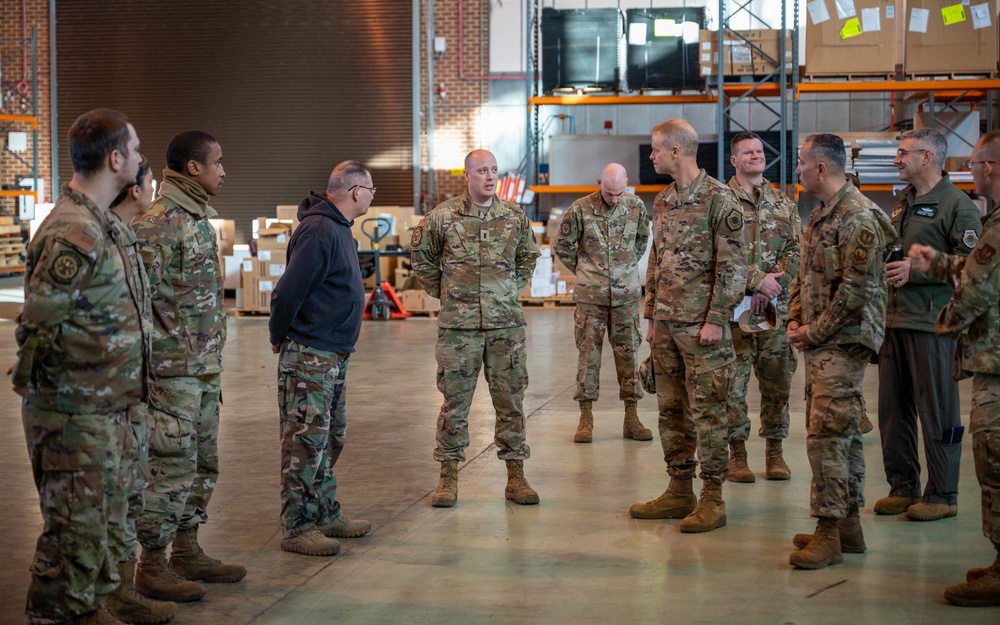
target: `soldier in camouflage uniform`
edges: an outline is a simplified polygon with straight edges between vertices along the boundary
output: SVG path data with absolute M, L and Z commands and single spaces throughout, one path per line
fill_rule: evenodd
M 475 150 L 466 157 L 464 172 L 468 192 L 438 205 L 420 221 L 411 238 L 411 260 L 414 273 L 431 296 L 442 299 L 436 352 L 438 389 L 445 395 L 437 423 L 437 446 L 433 455 L 441 464 L 440 483 L 431 500 L 434 507 L 452 507 L 457 501 L 457 471 L 469 442 L 467 418 L 480 370 L 484 370 L 496 414 L 495 440 L 498 457 L 506 461 L 508 478 L 504 496 L 518 504 L 536 504 L 540 499 L 524 478 L 523 462 L 531 453 L 525 441 L 525 417 L 521 403 L 528 383 L 523 312 L 516 298 L 529 281 L 540 253 L 523 209 L 494 195 L 499 170 L 494 156 L 486 150 Z
M 111 612 L 120 620 L 127 623 L 161 623 L 171 620 L 175 611 L 175 604 L 146 598 L 136 592 L 134 585 L 137 545 L 136 524 L 144 506 L 144 494 L 148 481 L 148 455 L 150 431 L 148 406 L 144 403 L 129 411 L 130 424 L 136 444 L 123 459 L 128 471 L 129 481 L 125 491 L 128 495 L 127 516 L 124 534 L 124 546 L 118 565 L 118 571 L 123 583 L 107 597 L 107 604 Z M 150 370 L 152 315 L 148 278 L 137 250 L 137 241 L 129 223 L 134 217 L 146 213 L 153 198 L 152 175 L 148 162 L 143 158 L 134 183 L 125 188 L 111 204 L 109 216 L 122 247 L 128 285 L 140 306 L 143 343 L 143 370 L 148 378 Z
M 625 168 L 615 162 L 605 167 L 599 180 L 599 190 L 573 203 L 562 219 L 554 251 L 559 258 L 577 277 L 575 293 L 575 340 L 579 354 L 575 400 L 579 402 L 581 414 L 574 441 L 580 443 L 592 443 L 593 420 L 592 403 L 598 399 L 602 346 L 606 333 L 613 349 L 621 400 L 626 404 L 622 436 L 639 440 L 652 440 L 652 434 L 638 419 L 637 402 L 644 395 L 638 382 L 637 353 L 641 339 L 639 327 L 639 300 L 641 292 L 638 276 L 638 263 L 645 251 L 649 235 L 649 220 L 643 200 L 626 191 L 628 180 Z
M 744 302 L 750 304 L 750 315 L 764 313 L 770 302 L 775 301 L 776 324 L 772 329 L 747 332 L 735 319 L 731 325 L 735 353 L 733 392 L 729 395 L 729 480 L 736 482 L 755 482 L 755 476 L 748 466 L 745 443 L 750 431 L 746 395 L 752 369 L 756 370 L 761 396 L 759 435 L 766 440 L 766 479 L 789 480 L 791 472 L 782 455 L 782 440 L 788 437 L 789 419 L 788 405 L 792 378 L 798 364 L 783 327 L 787 312 L 790 284 L 798 272 L 801 223 L 797 206 L 763 176 L 766 164 L 763 142 L 754 132 L 736 134 L 731 143 L 731 160 L 736 172 L 729 184 L 743 208 L 745 249 L 747 254 L 747 281 Z
M 12 380 L 15 389 L 23 398 L 21 415 L 44 524 L 32 563 L 26 610 L 30 624 L 85 623 L 121 623 L 106 610 L 105 597 L 119 585 L 118 564 L 124 548 L 129 466 L 125 460 L 135 446 L 129 419 L 147 397 L 147 385 L 143 361 L 144 339 L 141 323 L 141 305 L 127 269 L 121 234 L 110 218 L 108 206 L 121 190 L 135 180 L 140 160 L 139 141 L 131 124 L 122 113 L 104 109 L 87 112 L 75 121 L 67 135 L 74 175 L 26 249 L 25 301 L 16 332 L 19 349 Z
M 959 284 L 950 300 L 940 312 L 937 321 L 937 333 L 941 336 L 958 340 L 954 372 L 961 378 L 972 376 L 972 404 L 970 424 L 976 473 L 980 485 L 983 532 L 997 552 L 992 566 L 971 568 L 967 573 L 966 582 L 945 589 L 945 598 L 952 604 L 977 607 L 1000 605 L 1000 330 L 1000 209 L 1000 138 L 1000 132 L 992 131 L 982 136 L 974 148 L 969 164 L 978 195 L 992 198 L 994 208 L 985 218 L 978 242 L 968 257 L 944 253 L 930 246 L 915 244 L 909 250 L 910 267 L 938 280 L 960 275 Z
M 365 306 L 365 289 L 359 268 L 356 245 L 351 232 L 353 221 L 367 212 L 375 193 L 370 170 L 354 160 L 338 164 L 331 173 L 325 194 L 310 193 L 298 206 L 298 225 L 288 244 L 286 270 L 272 293 L 269 327 L 272 351 L 281 355 L 278 366 L 278 398 L 281 439 L 281 548 L 286 551 L 317 556 L 338 554 L 340 545 L 335 537 L 359 537 L 369 532 L 371 525 L 368 521 L 348 519 L 336 498 L 338 484 L 333 470 L 345 443 L 347 425 L 346 404 L 346 369 L 358 338 Z
M 885 471 L 890 494 L 874 504 L 875 514 L 896 515 L 904 513 L 913 521 L 931 521 L 956 516 L 962 436 L 954 434 L 961 425 L 958 383 L 950 376 L 957 342 L 935 335 L 935 317 L 954 292 L 951 278 L 934 279 L 910 270 L 910 262 L 904 258 L 887 264 L 888 296 L 886 336 L 879 355 L 878 417 Z M 979 211 L 968 195 L 954 186 L 943 169 L 947 152 L 947 139 L 934 129 L 924 128 L 904 132 L 895 160 L 901 179 L 910 184 L 901 192 L 891 218 L 901 237 L 901 251 L 918 242 L 951 254 L 967 255 L 976 244 L 981 225 Z M 927 470 L 926 488 L 921 493 L 917 427 L 920 422 Z
M 143 595 L 166 601 L 191 601 L 201 599 L 206 589 L 195 580 L 210 582 L 236 582 L 246 575 L 244 566 L 224 564 L 205 555 L 197 541 L 198 525 L 206 521 L 208 504 L 218 476 L 218 434 L 221 393 L 222 351 L 226 336 L 221 273 L 215 232 L 208 220 L 217 214 L 207 203 L 220 189 L 225 175 L 221 147 L 210 134 L 192 130 L 175 136 L 168 145 L 160 195 L 147 213 L 132 223 L 139 242 L 139 248 L 150 282 L 154 315 L 153 342 L 152 430 L 149 455 L 150 481 L 137 531 L 142 550 L 134 585 Z M 174 542 L 168 567 L 165 552 L 169 543 Z
M 793 346 L 804 352 L 806 367 L 806 394 L 808 421 L 807 452 L 812 469 L 810 513 L 819 519 L 814 535 L 797 535 L 792 542 L 801 549 L 791 554 L 790 563 L 798 568 L 817 569 L 842 562 L 842 541 L 851 547 L 845 551 L 863 551 L 865 547 L 857 510 L 864 505 L 864 457 L 859 424 L 865 411 L 862 383 L 869 360 L 881 345 L 884 333 L 887 293 L 885 259 L 897 236 L 886 214 L 845 179 L 845 147 L 841 138 L 830 133 L 809 136 L 800 151 L 796 172 L 804 189 L 818 197 L 820 204 L 811 214 L 802 241 L 799 277 L 792 289 L 788 320 L 788 337 Z
M 726 402 L 731 389 L 731 366 L 735 358 L 729 321 L 744 292 L 747 268 L 743 242 L 744 213 L 731 190 L 696 166 L 698 135 L 685 120 L 675 119 L 661 123 L 652 129 L 652 159 L 656 173 L 672 175 L 675 181 L 655 197 L 653 213 L 653 238 L 646 280 L 645 317 L 649 320 L 646 335 L 651 347 L 659 412 L 659 431 L 670 481 L 667 491 L 651 502 L 633 504 L 628 512 L 635 518 L 681 518 L 681 532 L 706 532 L 726 525 L 726 514 L 721 485 L 726 480 L 728 459 Z M 692 482 L 699 465 L 703 486 L 699 500 L 693 493 Z

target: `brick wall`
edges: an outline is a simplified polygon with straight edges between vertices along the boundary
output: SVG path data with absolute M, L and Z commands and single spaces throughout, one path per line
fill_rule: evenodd
M 38 152 L 39 176 L 45 180 L 47 201 L 52 198 L 51 154 L 50 75 L 49 2 L 45 0 L 1 0 L 0 5 L 0 57 L 4 62 L 0 84 L 2 91 L 1 115 L 31 115 L 30 99 L 33 79 L 38 82 Z M 0 152 L 0 183 L 13 186 L 16 180 L 29 174 L 32 160 L 31 125 L 17 122 L 7 126 L 8 122 L 0 120 L 0 142 L 6 148 L 8 131 L 28 132 L 28 151 L 17 155 L 28 163 L 25 165 L 5 149 Z M 28 75 L 24 76 L 24 63 L 19 51 L 22 47 L 23 29 L 26 24 L 29 37 L 33 27 L 36 31 L 37 77 L 31 77 L 30 47 L 26 49 Z M 17 215 L 17 200 L 13 198 L 0 198 L 0 212 L 11 215 Z M 27 98 L 18 91 L 23 79 Z
M 434 115 L 434 171 L 435 197 L 427 199 L 430 208 L 443 200 L 463 192 L 466 186 L 462 176 L 452 176 L 452 168 L 462 169 L 465 155 L 474 149 L 481 148 L 489 149 L 482 128 L 481 110 L 488 101 L 488 83 L 481 81 L 459 80 L 459 46 L 462 46 L 464 74 L 468 76 L 488 75 L 488 56 L 489 0 L 437 0 L 435 7 L 435 36 L 446 38 L 447 48 L 445 54 L 435 56 Z M 422 2 L 420 20 L 421 42 L 421 109 L 425 113 L 421 128 L 421 164 L 425 171 L 428 163 L 427 154 L 426 99 L 428 77 L 427 70 L 426 2 Z M 462 2 L 464 41 L 459 41 L 459 2 Z M 445 97 L 441 98 L 437 91 L 440 85 L 444 86 Z M 427 189 L 425 172 L 423 188 Z

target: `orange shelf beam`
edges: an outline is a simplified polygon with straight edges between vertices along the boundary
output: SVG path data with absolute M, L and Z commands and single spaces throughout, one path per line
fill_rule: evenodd
M 594 105 L 664 104 L 717 103 L 717 96 L 712 94 L 665 95 L 653 96 L 640 95 L 636 96 L 607 96 L 579 95 L 538 96 L 529 98 L 529 109 L 537 105 L 562 105 L 571 106 Z
M 37 195 L 36 191 L 30 190 L 0 190 L 0 197 L 11 197 L 34 196 L 37 202 Z
M 0 114 L 0 122 L 6 121 L 13 122 L 22 122 L 31 124 L 33 129 L 38 129 L 38 118 L 33 116 L 12 115 Z
M 803 93 L 842 93 L 875 92 L 947 92 L 951 93 L 972 90 L 1000 90 L 1000 79 L 968 79 L 966 80 L 949 80 L 945 81 L 927 80 L 901 81 L 849 81 L 827 82 L 807 82 L 799 83 L 796 87 L 796 98 Z

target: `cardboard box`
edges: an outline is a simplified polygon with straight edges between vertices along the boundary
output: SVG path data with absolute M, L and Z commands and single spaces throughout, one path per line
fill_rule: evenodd
M 403 306 L 407 311 L 416 312 L 432 312 L 439 311 L 441 307 L 440 299 L 429 296 L 427 292 L 421 289 L 412 289 L 398 293 L 398 295 Z
M 742 31 L 726 31 L 724 42 L 723 72 L 725 76 L 765 76 L 779 67 L 781 31 L 776 29 L 759 29 Z M 699 56 L 702 76 L 716 75 L 718 70 L 718 31 L 702 30 L 700 34 Z M 790 66 L 792 59 L 792 42 L 790 34 L 786 32 L 785 61 Z
M 998 51 L 997 32 L 998 4 L 996 0 L 986 2 L 974 1 L 971 6 L 955 0 L 908 0 L 906 5 L 905 61 L 904 72 L 912 74 L 989 73 L 997 71 Z
M 233 255 L 235 240 L 235 220 L 211 219 L 209 221 L 215 231 L 219 253 L 220 256 L 226 256 Z
M 897 64 L 902 65 L 902 59 L 898 51 L 898 25 L 902 18 L 903 0 L 854 0 L 853 7 L 856 15 L 842 18 L 838 15 L 837 3 L 829 1 L 808 4 L 805 38 L 805 75 L 879 75 L 895 73 Z M 870 27 L 877 22 L 878 30 L 870 28 L 865 32 L 862 27 L 864 19 Z M 824 16 L 819 14 L 819 7 L 827 14 L 825 20 L 817 23 Z M 869 19 L 877 14 L 877 20 Z
M 242 287 L 240 297 L 238 296 L 237 306 L 243 310 L 257 312 L 270 312 L 270 306 L 271 294 L 276 283 L 275 279 L 257 276 L 244 273 Z
M 276 222 L 269 227 L 258 230 L 258 234 L 257 245 L 258 253 L 263 250 L 271 250 L 284 251 L 287 247 L 288 240 L 291 235 L 291 225 L 286 223 Z
M 410 230 L 416 226 L 421 217 L 415 215 L 413 207 L 385 206 L 383 207 L 370 207 L 367 214 L 355 220 L 352 230 L 352 234 L 359 244 L 359 250 L 371 250 L 371 239 L 362 230 L 362 226 L 366 220 L 382 217 L 388 219 L 390 223 L 389 230 L 385 237 L 380 240 L 380 244 L 383 248 L 389 244 L 408 245 L 410 240 Z M 374 231 L 375 224 L 370 223 L 364 227 L 370 233 Z M 388 237 L 397 237 L 394 241 Z

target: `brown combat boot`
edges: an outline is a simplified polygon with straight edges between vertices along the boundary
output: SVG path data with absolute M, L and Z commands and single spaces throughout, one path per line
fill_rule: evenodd
M 593 439 L 592 435 L 593 429 L 593 424 L 592 401 L 588 400 L 579 401 L 580 409 L 580 417 L 578 427 L 574 437 L 574 443 L 591 443 Z
M 439 484 L 437 489 L 432 496 L 431 503 L 433 507 L 452 507 L 456 505 L 458 490 L 457 486 L 458 460 L 441 461 L 440 477 Z
M 111 613 L 120 621 L 126 623 L 154 624 L 165 623 L 172 619 L 175 613 L 176 603 L 168 601 L 158 601 L 141 596 L 136 592 L 134 584 L 135 560 L 119 561 L 118 571 L 122 581 L 119 587 L 107 595 L 106 604 Z
M 671 478 L 668 488 L 657 499 L 642 503 L 637 503 L 632 505 L 629 510 L 629 515 L 634 518 L 647 519 L 684 518 L 694 511 L 697 505 L 697 499 L 693 493 L 692 484 L 692 478 Z
M 340 543 L 333 538 L 326 536 L 319 530 L 315 528 L 311 528 L 290 538 L 283 538 L 280 544 L 282 550 L 289 552 L 312 556 L 328 556 L 337 555 L 340 550 Z
M 730 444 L 730 452 L 728 468 L 729 477 L 729 481 L 740 483 L 751 483 L 755 482 L 755 475 L 748 466 L 745 441 L 741 440 L 733 440 Z
M 342 512 L 339 516 L 328 524 L 316 527 L 324 536 L 334 538 L 349 538 L 362 537 L 370 531 L 371 527 L 371 523 L 366 520 L 357 520 L 351 519 Z
M 639 441 L 648 441 L 653 439 L 653 435 L 650 429 L 646 428 L 639 420 L 637 412 L 637 403 L 634 401 L 625 401 L 625 416 L 623 426 L 623 437 Z
M 178 530 L 173 541 L 170 562 L 170 567 L 180 576 L 191 581 L 201 581 L 211 583 L 232 583 L 240 581 L 245 577 L 247 572 L 244 566 L 236 564 L 226 564 L 205 554 L 198 542 L 197 536 L 199 524 L 187 530 Z
M 164 547 L 152 549 L 144 546 L 136 569 L 134 585 L 137 592 L 146 597 L 162 601 L 187 602 L 200 600 L 205 594 L 206 590 L 204 586 L 196 582 L 186 580 L 175 573 L 168 565 Z
M 722 485 L 710 482 L 704 482 L 700 498 L 694 511 L 680 522 L 679 527 L 681 532 L 688 533 L 700 533 L 710 531 L 725 526 L 727 521 L 725 504 L 722 498 Z
M 921 497 L 912 497 L 894 496 L 890 495 L 880 499 L 875 503 L 873 508 L 876 515 L 897 515 L 906 513 L 910 506 L 914 505 L 921 502 Z
M 66 625 L 124 625 L 122 621 L 116 618 L 106 606 L 102 606 L 98 610 L 80 616 L 75 619 L 68 620 Z
M 767 480 L 788 480 L 791 476 L 791 470 L 783 459 L 782 444 L 782 439 L 766 439 L 766 471 L 765 475 Z
M 866 414 L 864 414 L 861 419 L 859 423 L 859 429 L 861 434 L 866 434 L 870 432 L 874 429 L 874 426 Z
M 944 597 L 950 604 L 969 607 L 986 607 L 1000 604 L 1000 571 L 990 568 L 984 575 L 972 581 L 949 587 L 945 590 Z
M 996 559 L 992 565 L 987 567 L 975 567 L 971 568 L 967 571 L 966 580 L 967 582 L 971 582 L 981 578 L 990 572 L 991 570 L 1000 571 L 1000 545 L 997 548 L 998 553 Z
M 505 498 L 521 505 L 527 505 L 538 504 L 540 500 L 538 493 L 532 489 L 524 477 L 522 460 L 506 460 L 508 479 L 505 489 Z
M 866 546 L 860 521 L 858 508 L 853 506 L 848 513 L 848 517 L 837 521 L 841 549 L 842 553 L 858 554 L 866 552 Z M 813 538 L 815 534 L 796 534 L 793 538 L 793 544 L 798 549 L 805 548 Z
M 843 562 L 837 519 L 832 517 L 820 517 L 811 541 L 802 549 L 794 552 L 790 555 L 789 563 L 798 568 L 815 570 Z

